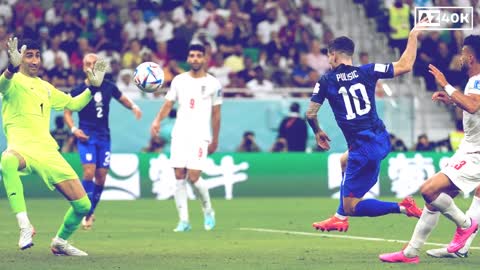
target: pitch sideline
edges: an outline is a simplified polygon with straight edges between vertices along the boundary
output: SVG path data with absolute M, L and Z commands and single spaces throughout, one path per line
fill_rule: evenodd
M 250 231 L 270 233 L 275 233 L 286 234 L 297 235 L 310 236 L 330 238 L 352 239 L 354 240 L 375 241 L 380 242 L 403 243 L 408 243 L 408 241 L 403 240 L 387 239 L 383 238 L 363 237 L 358 236 L 342 235 L 327 233 L 321 233 L 323 232 L 316 233 L 302 232 L 296 231 L 280 230 L 260 228 L 251 228 L 245 227 L 243 228 L 239 228 L 239 230 L 246 231 Z M 426 242 L 425 245 L 444 247 L 448 245 L 446 244 Z M 475 247 L 471 246 L 470 249 L 476 250 L 480 250 L 480 247 Z

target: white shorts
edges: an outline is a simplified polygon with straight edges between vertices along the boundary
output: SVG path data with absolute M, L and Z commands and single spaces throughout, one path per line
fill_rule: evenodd
M 170 163 L 173 168 L 185 168 L 195 170 L 203 170 L 206 159 L 208 152 L 208 148 L 209 142 L 204 140 L 197 141 L 193 140 L 178 139 L 172 138 L 171 142 L 170 155 Z
M 460 190 L 467 194 L 474 190 L 480 183 L 480 153 L 472 153 L 456 152 L 450 159 L 447 166 L 440 171 L 445 174 Z

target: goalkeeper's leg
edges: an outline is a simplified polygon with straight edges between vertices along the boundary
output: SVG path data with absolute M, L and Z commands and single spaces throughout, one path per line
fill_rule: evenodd
M 26 210 L 26 206 L 23 189 L 23 185 L 17 171 L 24 168 L 26 163 L 23 157 L 17 153 L 11 150 L 8 150 L 2 153 L 1 165 L 4 185 L 11 208 L 14 214 L 16 214 L 17 219 L 20 229 L 20 238 L 18 243 L 21 250 L 23 250 L 33 246 L 32 236 L 33 238 L 35 231 L 28 218 Z

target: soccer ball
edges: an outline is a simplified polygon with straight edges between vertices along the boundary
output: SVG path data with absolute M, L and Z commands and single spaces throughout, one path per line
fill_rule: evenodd
M 150 93 L 157 91 L 162 85 L 164 81 L 164 73 L 162 67 L 156 63 L 152 62 L 145 62 L 136 67 L 134 74 L 133 80 L 137 87 L 141 90 L 145 92 Z

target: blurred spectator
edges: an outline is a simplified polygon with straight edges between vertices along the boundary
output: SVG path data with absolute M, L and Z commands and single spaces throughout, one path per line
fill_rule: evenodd
M 120 72 L 122 68 L 121 67 L 120 61 L 116 60 L 117 59 L 112 59 L 110 62 L 109 69 L 107 69 L 108 71 L 105 76 L 105 79 L 116 82 L 118 79 Z
M 227 22 L 222 30 L 215 40 L 217 47 L 219 52 L 223 53 L 224 58 L 226 58 L 231 55 L 235 53 L 237 45 L 241 44 L 239 37 L 238 31 L 236 31 L 234 24 L 230 22 Z
M 74 86 L 68 84 L 68 77 L 72 74 L 73 74 L 71 69 L 65 67 L 64 61 L 62 57 L 58 54 L 55 58 L 54 66 L 52 69 L 48 70 L 48 74 L 51 82 L 54 86 L 58 88 Z
M 172 20 L 174 24 L 175 28 L 185 23 L 186 21 L 187 14 L 187 10 L 192 11 L 192 15 L 195 9 L 191 0 L 184 0 L 182 5 L 175 8 L 172 13 Z
M 255 76 L 254 74 L 254 78 L 247 82 L 246 85 L 247 88 L 254 97 L 259 98 L 263 98 L 267 97 L 272 96 L 274 90 L 274 86 L 272 82 L 266 79 L 265 78 L 263 69 L 259 66 L 257 66 L 254 70 Z
M 243 51 L 243 47 L 240 45 L 236 45 L 235 48 L 235 53 L 229 56 L 225 59 L 225 66 L 229 67 L 232 71 L 233 72 L 237 72 L 241 71 L 245 69 Z
M 243 57 L 244 69 L 243 69 L 237 73 L 238 76 L 242 78 L 245 82 L 249 82 L 251 80 L 255 77 L 255 68 L 253 62 L 253 60 L 249 57 Z
M 51 131 L 51 136 L 54 138 L 57 143 L 59 147 L 59 151 L 62 151 L 62 149 L 70 136 L 70 132 L 69 131 L 65 126 L 63 115 L 61 116 L 57 116 L 55 119 L 55 127 L 56 128 Z
M 257 27 L 257 31 L 256 32 L 258 37 L 261 44 L 266 45 L 270 42 L 272 32 L 279 32 L 281 27 L 282 27 L 281 23 L 278 21 L 277 16 L 277 11 L 276 7 L 273 7 L 267 10 L 267 19 L 259 23 Z
M 76 51 L 72 52 L 72 54 L 70 54 L 70 65 L 72 69 L 74 72 L 83 70 L 83 57 L 87 54 L 91 52 L 92 52 L 92 48 L 91 48 L 87 39 L 85 38 L 80 38 L 76 41 L 78 41 L 78 47 Z
M 214 65 L 208 69 L 208 72 L 215 76 L 220 82 L 223 87 L 228 86 L 230 82 L 229 78 L 229 74 L 232 70 L 224 65 L 224 61 L 223 54 L 219 52 L 213 55 Z
M 107 62 L 107 73 L 111 73 L 111 62 L 114 61 L 121 62 L 121 55 L 114 49 L 114 45 L 110 43 L 107 43 L 103 48 L 103 50 L 102 50 L 97 53 L 100 58 Z
M 168 44 L 159 42 L 158 44 L 157 42 L 157 48 L 154 52 L 153 57 L 154 62 L 158 64 L 163 67 L 167 64 L 169 59 L 167 49 L 167 45 Z
M 463 124 L 462 119 L 457 119 L 456 122 L 456 130 L 449 133 L 449 141 L 451 150 L 453 151 L 457 151 L 462 140 L 463 140 L 464 136 Z
M 70 65 L 69 58 L 66 52 L 60 49 L 61 39 L 60 35 L 56 35 L 51 39 L 50 48 L 42 52 L 42 62 L 43 66 L 46 70 L 50 70 L 54 68 L 55 66 L 55 62 L 57 57 L 61 58 L 64 67 L 66 68 L 70 68 Z
M 307 54 L 303 52 L 301 52 L 299 58 L 299 64 L 293 69 L 292 73 L 292 77 L 293 85 L 297 87 L 312 87 L 317 81 L 319 77 L 316 71 L 309 67 L 308 64 Z
M 259 0 L 257 1 L 256 1 L 252 11 L 249 13 L 251 14 L 250 19 L 252 25 L 252 29 L 258 29 L 258 24 L 263 21 L 267 19 L 267 11 L 265 5 L 265 0 Z
M 237 73 L 232 72 L 230 73 L 229 74 L 229 79 L 230 83 L 224 88 L 244 88 L 246 87 L 246 83 L 245 82 L 242 78 L 237 75 Z M 244 94 L 236 93 L 225 93 L 224 97 L 234 97 L 245 96 Z
M 157 42 L 156 42 L 153 30 L 151 28 L 147 28 L 146 34 L 145 38 L 141 40 L 141 43 L 142 47 L 147 48 L 153 52 L 155 52 L 157 49 Z
M 243 135 L 241 144 L 238 146 L 236 151 L 239 152 L 259 152 L 261 151 L 255 141 L 255 136 L 254 132 L 250 131 L 246 131 Z
M 155 39 L 156 37 L 156 42 L 160 42 L 164 43 L 168 41 L 173 38 L 173 33 L 174 27 L 173 23 L 169 20 L 169 15 L 166 10 L 162 9 L 160 9 L 158 15 L 159 16 L 155 18 L 149 23 L 148 27 L 152 29 L 154 33 Z
M 408 4 L 403 3 L 403 0 L 395 0 L 394 5 L 389 8 L 389 15 L 390 37 L 390 46 L 393 48 L 398 48 L 401 55 L 406 47 L 408 36 L 411 28 L 410 25 L 410 8 Z
M 118 88 L 122 93 L 126 93 L 131 99 L 132 97 L 129 93 L 140 93 L 140 91 L 138 91 L 138 87 L 134 84 L 133 79 L 133 70 L 131 69 L 122 69 L 119 74 L 118 78 L 116 82 L 116 85 Z
M 188 45 L 192 39 L 193 35 L 197 31 L 198 27 L 197 23 L 193 20 L 193 11 L 189 9 L 185 11 L 185 22 L 181 24 L 174 29 L 174 37 L 177 39 L 182 40 Z
M 272 58 L 267 61 L 267 63 L 262 64 L 267 78 L 268 78 L 277 86 L 288 86 L 290 83 L 288 73 L 287 60 L 278 53 L 274 53 Z
M 288 152 L 289 150 L 287 144 L 287 142 L 285 138 L 280 137 L 276 139 L 270 150 L 270 152 Z
M 296 44 L 301 42 L 301 36 L 303 31 L 305 31 L 304 26 L 301 24 L 299 15 L 297 11 L 292 10 L 287 13 L 287 20 L 288 20 L 287 24 L 281 27 L 278 33 L 278 35 L 282 44 Z
M 323 9 L 319 8 L 314 8 L 313 11 L 313 17 L 310 19 L 309 17 L 305 16 L 302 17 L 302 22 L 306 27 L 309 32 L 313 35 L 315 39 L 321 40 L 324 36 L 326 32 L 331 32 L 330 27 L 324 22 L 323 21 Z
M 78 50 L 78 42 L 76 34 L 74 30 L 70 29 L 71 30 L 67 30 L 65 34 L 65 40 L 63 40 L 60 44 L 60 49 L 61 49 L 67 53 L 67 55 L 71 57 L 73 53 L 74 52 Z
M 286 56 L 288 53 L 288 44 L 281 41 L 279 36 L 277 32 L 272 32 L 271 35 L 271 39 L 269 43 L 267 44 L 265 48 L 269 58 L 270 58 L 276 53 L 278 53 L 282 55 L 282 56 Z
M 55 25 L 51 30 L 51 36 L 60 35 L 62 40 L 65 40 L 67 36 L 67 32 L 69 31 L 73 31 L 75 36 L 75 37 L 79 37 L 83 27 L 80 23 L 71 12 L 65 12 L 63 15 L 63 20 L 62 20 Z
M 151 137 L 147 146 L 141 149 L 141 152 L 146 153 L 158 153 L 162 152 L 165 144 L 165 141 L 157 135 L 158 136 L 155 136 Z
M 393 134 L 390 134 L 389 137 L 390 137 L 391 151 L 394 152 L 404 152 L 408 151 L 408 149 L 402 140 L 398 138 Z
M 107 17 L 107 19 L 106 23 L 102 26 L 105 30 L 105 34 L 109 41 L 112 45 L 115 50 L 119 51 L 122 47 L 120 38 L 122 34 L 122 26 L 120 22 L 119 22 L 117 18 L 118 18 L 117 14 L 114 12 L 110 12 Z
M 416 145 L 415 147 L 415 151 L 434 151 L 436 145 L 435 144 L 435 143 L 429 141 L 428 137 L 426 134 L 422 134 L 418 136 L 418 140 Z
M 318 40 L 314 40 L 310 45 L 310 52 L 306 55 L 307 61 L 308 66 L 315 70 L 318 74 L 318 78 L 330 69 L 330 65 L 329 63 L 328 56 L 325 54 L 321 52 L 320 42 Z
M 359 59 L 360 65 L 365 65 L 370 63 L 369 56 L 368 52 L 363 51 L 359 53 Z
M 288 116 L 283 119 L 279 127 L 278 138 L 285 138 L 288 146 L 288 151 L 293 152 L 305 152 L 308 136 L 306 123 L 305 119 L 301 117 L 300 112 L 300 104 L 294 101 L 290 106 L 290 112 Z
M 38 37 L 38 32 L 39 24 L 32 10 L 26 14 L 24 23 L 23 24 L 23 33 L 24 37 L 27 37 L 34 40 L 38 40 L 39 36 Z
M 2 0 L 0 3 L 0 25 L 3 26 L 10 26 L 12 25 L 13 13 L 12 6 L 6 0 Z
M 0 25 L 0 71 L 3 71 L 7 66 L 9 62 L 8 57 L 7 50 L 7 46 L 6 41 L 8 38 L 7 32 L 5 27 Z
M 142 12 L 138 9 L 136 9 L 132 11 L 131 12 L 130 20 L 126 22 L 126 23 L 123 28 L 123 32 L 125 32 L 129 41 L 135 39 L 141 40 L 145 37 L 147 28 L 147 25 L 143 19 Z
M 105 31 L 105 29 L 101 27 L 95 29 L 95 32 L 93 36 L 90 40 L 93 51 L 98 52 L 110 46 L 110 42 L 106 36 Z
M 164 85 L 167 87 L 169 87 L 171 82 L 175 76 L 186 71 L 179 67 L 177 61 L 173 59 L 170 59 L 168 63 L 163 69 L 164 73 L 164 78 L 165 80 Z
M 57 24 L 62 21 L 62 16 L 65 10 L 64 9 L 64 2 L 61 0 L 54 0 L 53 2 L 53 6 L 48 9 L 45 14 L 45 23 L 49 26 L 51 27 Z
M 141 50 L 142 48 L 139 40 L 138 39 L 134 39 L 130 41 L 130 43 L 129 50 L 124 53 L 122 59 L 122 67 L 125 68 L 135 69 L 138 65 L 142 63 L 142 59 Z
M 417 75 L 423 76 L 426 84 L 427 90 L 432 91 L 436 91 L 437 87 L 434 77 L 428 72 L 428 65 L 434 63 L 434 61 L 438 56 L 439 48 L 438 50 L 440 35 L 439 31 L 429 31 L 429 36 L 422 38 L 421 45 L 418 51 L 418 56 L 414 65 L 414 73 Z

